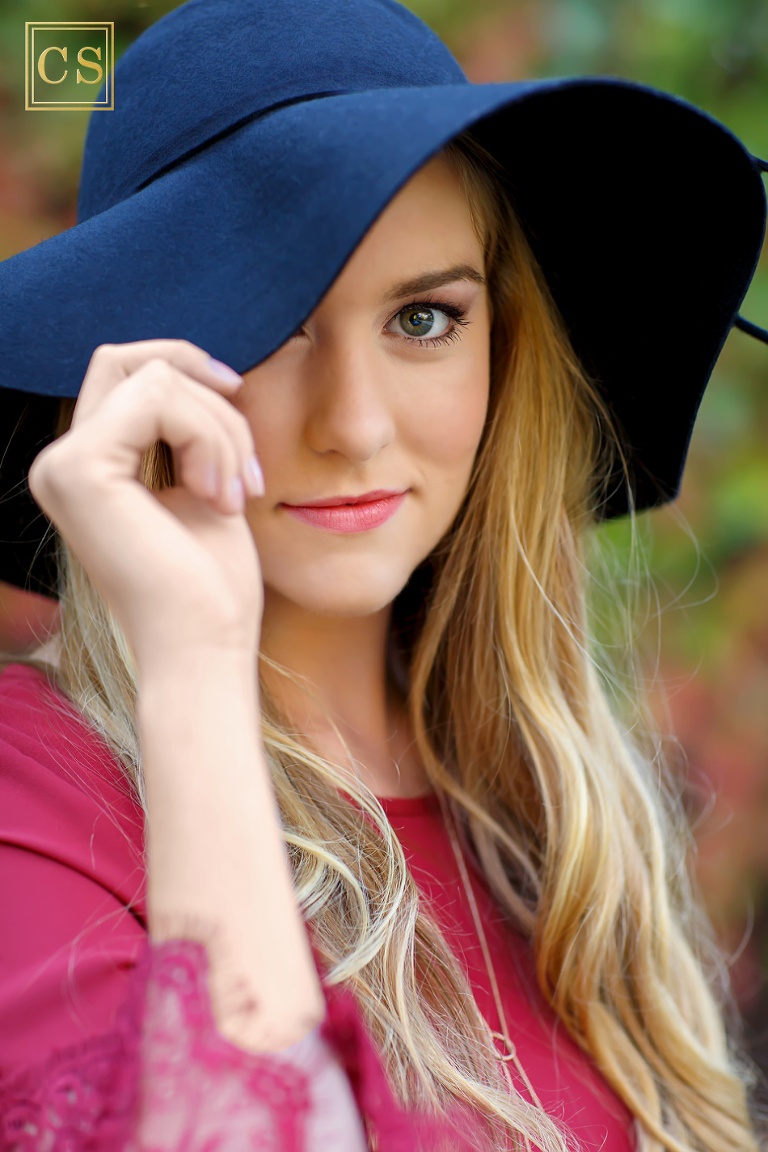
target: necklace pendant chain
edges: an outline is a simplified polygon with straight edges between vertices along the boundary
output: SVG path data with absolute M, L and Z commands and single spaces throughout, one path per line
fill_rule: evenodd
M 515 1061 L 516 1057 L 516 1051 L 515 1046 L 511 1040 L 503 1033 L 496 1031 L 492 1031 L 492 1036 L 496 1041 L 500 1041 L 503 1046 L 508 1050 L 506 1054 L 498 1053 L 499 1059 L 504 1062 Z
M 508 1028 L 486 938 L 459 842 L 453 815 L 438 788 L 437 792 L 446 828 L 472 914 L 500 1023 L 504 1031 L 500 1032 L 489 1029 L 492 1038 L 494 1054 L 502 1064 L 511 1088 L 516 1091 L 514 1083 L 508 1067 L 510 1063 L 514 1065 L 534 1104 L 545 1112 L 543 1106 L 517 1055 L 515 1044 L 508 1035 Z M 506 1051 L 501 1053 L 496 1046 L 498 1040 Z

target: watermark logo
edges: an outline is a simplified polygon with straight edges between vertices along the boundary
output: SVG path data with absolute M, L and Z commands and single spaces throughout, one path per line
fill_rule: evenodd
M 114 21 L 26 21 L 25 26 L 25 110 L 74 111 L 114 110 Z

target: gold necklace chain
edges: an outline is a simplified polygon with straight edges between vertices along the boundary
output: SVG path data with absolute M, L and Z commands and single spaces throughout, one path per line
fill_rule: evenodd
M 503 1031 L 499 1032 L 489 1029 L 493 1040 L 494 1053 L 501 1062 L 511 1088 L 517 1091 L 507 1066 L 510 1061 L 514 1064 L 535 1105 L 544 1111 L 543 1106 L 528 1076 L 518 1058 L 515 1044 L 508 1035 L 509 1031 L 487 942 L 457 834 L 453 815 L 438 789 L 436 789 L 446 828 L 462 879 L 462 883 L 471 909 L 477 935 L 480 942 L 492 992 Z M 499 1052 L 496 1046 L 497 1039 L 506 1047 L 506 1054 Z

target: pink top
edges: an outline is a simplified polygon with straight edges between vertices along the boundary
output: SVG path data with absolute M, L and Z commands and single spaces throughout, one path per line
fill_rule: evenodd
M 293 1152 L 332 1147 L 387 1152 L 416 1148 L 415 1137 L 436 1140 L 439 1129 L 396 1109 L 351 995 L 325 987 L 328 1014 L 319 1029 L 281 1054 L 246 1054 L 219 1035 L 212 1019 L 205 978 L 207 960 L 203 945 L 182 941 L 154 945 L 147 934 L 142 812 L 108 747 L 87 726 L 72 704 L 34 668 L 12 663 L 0 673 L 0 903 L 3 927 L 0 949 L 0 1138 L 0 1149 L 58 1147 L 41 1135 L 52 1114 L 63 1130 L 114 1133 L 105 1147 L 177 1151 L 224 1146 L 227 1131 L 259 1133 L 248 1147 Z M 507 1020 L 521 1061 L 544 1107 L 568 1126 L 586 1152 L 631 1152 L 635 1147 L 633 1118 L 563 1029 L 537 989 L 529 946 L 503 919 L 483 879 L 467 861 Z M 480 1009 L 493 1029 L 501 1029 L 473 920 L 435 795 L 413 798 L 379 798 L 403 847 L 416 884 L 446 929 L 449 942 L 466 969 Z M 472 1145 L 471 1120 L 462 1113 L 467 1152 Z M 205 1123 L 216 1136 L 209 1144 L 196 1142 Z M 139 1127 L 147 1143 L 136 1142 Z

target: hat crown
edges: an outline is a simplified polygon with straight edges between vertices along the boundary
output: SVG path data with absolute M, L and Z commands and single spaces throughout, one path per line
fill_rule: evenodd
M 460 66 L 435 32 L 395 0 L 190 0 L 146 29 L 127 49 L 115 66 L 115 109 L 107 115 L 91 114 L 83 155 L 78 206 L 79 223 L 121 201 L 174 163 L 223 132 L 278 105 L 328 93 L 380 88 L 469 83 Z

